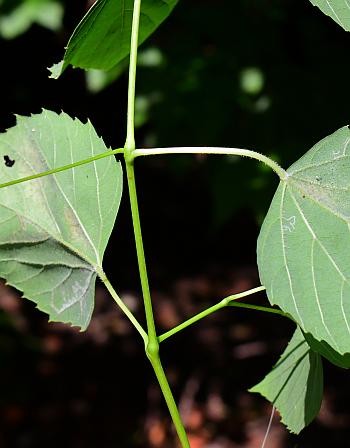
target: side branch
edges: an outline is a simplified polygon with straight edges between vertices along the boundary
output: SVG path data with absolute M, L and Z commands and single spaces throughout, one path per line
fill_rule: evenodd
M 165 340 L 193 324 L 215 312 L 219 310 L 228 306 L 234 306 L 251 309 L 282 315 L 286 317 L 290 317 L 290 316 L 277 309 L 247 304 L 235 301 L 242 298 L 267 289 L 263 286 L 261 286 L 243 292 L 241 293 L 229 296 L 223 299 L 218 303 L 194 316 L 186 321 L 163 334 L 158 337 L 158 341 L 161 342 Z
M 147 334 L 131 311 L 118 295 L 107 277 L 102 270 L 97 273 L 108 290 L 114 300 L 120 308 L 128 318 L 135 328 L 139 333 L 144 341 L 145 345 L 147 344 L 148 340 L 148 336 Z
M 134 158 L 142 156 L 160 155 L 183 154 L 197 154 L 220 155 L 233 155 L 237 156 L 248 157 L 262 162 L 268 166 L 279 176 L 281 180 L 285 180 L 288 176 L 287 172 L 274 161 L 267 157 L 257 152 L 251 150 L 236 148 L 208 147 L 170 147 L 168 148 L 138 149 L 133 152 L 133 156 Z

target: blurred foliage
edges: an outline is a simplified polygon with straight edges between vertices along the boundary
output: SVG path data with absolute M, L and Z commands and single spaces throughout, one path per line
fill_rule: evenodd
M 27 31 L 34 23 L 38 24 L 51 30 L 56 31 L 61 27 L 64 10 L 63 4 L 55 0 L 0 0 L 0 35 L 6 39 L 12 39 Z

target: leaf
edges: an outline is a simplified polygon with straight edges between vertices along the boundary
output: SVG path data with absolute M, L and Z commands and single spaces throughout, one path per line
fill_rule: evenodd
M 49 78 L 56 79 L 59 77 L 62 71 L 63 63 L 64 62 L 63 60 L 59 62 L 55 64 L 54 64 L 50 67 L 47 69 L 49 70 L 51 74 L 50 74 Z
M 281 182 L 276 192 L 258 238 L 258 263 L 261 282 L 266 287 L 270 304 L 276 304 L 285 312 L 289 313 L 301 327 L 305 333 L 309 333 L 318 341 L 324 341 L 341 355 L 350 352 L 350 161 L 350 131 L 348 127 L 343 127 L 317 144 L 299 160 L 287 170 L 287 178 Z
M 98 69 L 109 71 L 125 58 L 130 53 L 130 46 L 133 6 L 133 0 L 97 0 L 78 25 L 70 39 L 63 60 L 62 70 L 58 73 L 53 73 L 52 77 L 58 77 L 70 65 L 86 69 Z M 143 0 L 141 7 L 139 38 L 139 44 L 145 41 L 169 15 L 179 0 Z
M 288 428 L 292 432 L 297 434 L 315 418 L 319 411 L 323 394 L 323 373 L 321 357 L 316 353 L 312 351 L 305 340 L 301 330 L 297 328 L 286 349 L 270 373 L 258 384 L 249 390 L 250 392 L 259 393 L 270 401 L 278 410 L 281 415 L 281 420 Z
M 347 31 L 350 31 L 350 0 L 310 0 L 313 5 L 319 7 L 322 12 L 328 16 L 329 16 L 344 29 Z
M 341 355 L 337 352 L 324 341 L 320 342 L 314 339 L 311 334 L 305 332 L 304 336 L 311 349 L 324 357 L 329 361 L 335 365 L 342 368 L 350 368 L 350 354 Z
M 27 182 L 0 189 L 0 277 L 5 278 L 9 284 L 22 291 L 25 297 L 36 303 L 39 309 L 49 314 L 50 320 L 69 323 L 85 329 L 89 323 L 94 304 L 95 282 L 97 274 L 102 275 L 102 258 L 116 218 L 122 191 L 122 170 L 114 157 L 107 157 L 89 164 Z M 28 117 L 17 117 L 17 125 L 0 136 L 0 181 L 5 182 L 51 169 L 105 152 L 107 148 L 97 135 L 90 122 L 84 124 L 65 115 L 44 110 L 41 114 Z

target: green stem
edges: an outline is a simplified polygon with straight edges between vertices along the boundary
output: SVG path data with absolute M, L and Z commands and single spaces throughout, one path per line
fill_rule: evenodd
M 131 44 L 130 54 L 129 71 L 128 96 L 127 119 L 127 135 L 126 137 L 125 148 L 130 151 L 135 150 L 134 122 L 135 106 L 136 75 L 137 63 L 138 42 L 139 30 L 139 26 L 141 7 L 141 0 L 134 0 L 133 19 L 132 23 Z
M 128 98 L 127 125 L 127 132 L 124 156 L 126 164 L 126 170 L 130 201 L 137 256 L 143 297 L 147 326 L 147 338 L 145 345 L 146 354 L 150 361 L 160 386 L 169 410 L 180 441 L 183 448 L 190 448 L 186 433 L 183 426 L 178 410 L 160 360 L 159 353 L 159 345 L 155 325 L 144 252 L 136 188 L 134 168 L 134 160 L 133 153 L 135 149 L 134 122 L 135 96 L 136 74 L 138 42 L 139 23 L 141 4 L 141 0 L 134 0 L 133 20 L 132 26 L 130 56 Z
M 234 306 L 238 308 L 245 308 L 249 310 L 262 311 L 265 313 L 276 314 L 277 314 L 291 320 L 295 323 L 298 323 L 287 313 L 283 312 L 283 311 L 276 308 L 269 308 L 265 306 L 253 305 L 249 303 L 236 302 L 232 302 L 227 305 L 229 306 Z
M 85 159 L 66 165 L 56 168 L 43 172 L 21 178 L 11 181 L 0 184 L 0 188 L 2 188 L 36 179 L 42 177 L 60 172 L 82 165 L 87 164 L 100 159 L 116 154 L 124 154 L 124 149 L 122 148 L 113 150 L 104 152 L 104 153 Z
M 140 221 L 134 171 L 133 161 L 126 160 L 126 168 L 129 191 L 131 209 L 137 255 L 141 284 L 146 317 L 148 338 L 145 347 L 147 356 L 150 361 L 155 373 L 163 394 L 179 438 L 183 448 L 189 448 L 189 444 L 180 416 L 167 379 L 163 369 L 159 355 L 159 345 L 155 327 L 152 303 L 150 292 L 146 265 Z
M 201 312 L 177 326 L 165 333 L 159 336 L 158 339 L 159 343 L 167 339 L 173 335 L 179 332 L 202 319 L 219 310 L 231 304 L 232 301 L 248 296 L 266 289 L 265 287 L 261 286 L 243 292 L 241 293 L 229 296 L 223 299 L 218 303 Z
M 260 161 L 271 167 L 279 176 L 283 180 L 287 179 L 287 174 L 276 162 L 261 154 L 250 150 L 235 148 L 211 148 L 207 147 L 201 148 L 191 148 L 187 147 L 179 148 L 172 148 L 138 149 L 134 150 L 135 146 L 134 137 L 132 137 L 127 139 L 125 147 L 105 152 L 101 154 L 66 165 L 43 172 L 0 184 L 0 188 L 6 187 L 35 179 L 60 172 L 104 158 L 116 154 L 132 153 L 130 155 L 124 154 L 132 160 L 137 157 L 144 156 L 160 155 L 183 154 L 199 154 L 222 155 L 232 155 L 249 157 Z M 128 123 L 133 123 L 133 119 L 128 119 Z M 128 113 L 128 117 L 132 117 L 132 112 Z M 127 143 L 130 141 L 134 143 Z
M 162 366 L 159 356 L 154 359 L 155 360 L 150 359 L 153 368 L 164 397 L 175 428 L 182 447 L 183 448 L 190 448 L 190 446 L 178 409 L 176 403 L 174 399 L 165 373 Z
M 158 337 L 158 339 L 159 343 L 160 343 L 179 332 L 193 324 L 215 312 L 221 309 L 226 306 L 220 302 L 215 305 L 201 312 L 189 319 Z
M 145 344 L 146 345 L 148 341 L 148 336 L 138 321 L 129 309 L 121 299 L 116 292 L 107 277 L 103 272 L 98 272 L 99 276 L 103 282 L 110 293 L 112 297 L 124 313 L 129 319 L 139 333 L 143 339 Z
M 205 147 L 176 147 L 172 148 L 164 148 L 142 149 L 138 149 L 133 152 L 133 156 L 134 158 L 142 156 L 162 155 L 181 154 L 197 154 L 220 155 L 231 155 L 247 157 L 255 159 L 267 165 L 274 170 L 281 180 L 285 180 L 289 176 L 283 168 L 282 168 L 275 162 L 269 158 L 257 152 L 245 149 L 235 148 L 206 147 Z
M 126 161 L 126 170 L 132 216 L 132 218 L 138 263 L 142 292 L 144 303 L 147 326 L 147 331 L 150 341 L 155 340 L 156 338 L 156 332 L 154 320 L 152 302 L 151 298 L 146 265 L 140 221 L 137 195 L 135 179 L 133 162 Z
M 255 310 L 274 314 L 277 314 L 287 318 L 295 322 L 293 318 L 288 314 L 278 309 L 260 306 L 238 302 L 232 302 L 227 306 L 237 307 L 242 308 Z

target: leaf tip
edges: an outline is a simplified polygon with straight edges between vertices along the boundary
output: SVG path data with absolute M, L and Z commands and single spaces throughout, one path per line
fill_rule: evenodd
M 64 64 L 64 60 L 61 60 L 61 61 L 57 63 L 52 65 L 52 66 L 47 68 L 50 73 L 49 78 L 52 79 L 58 79 L 66 68 Z

